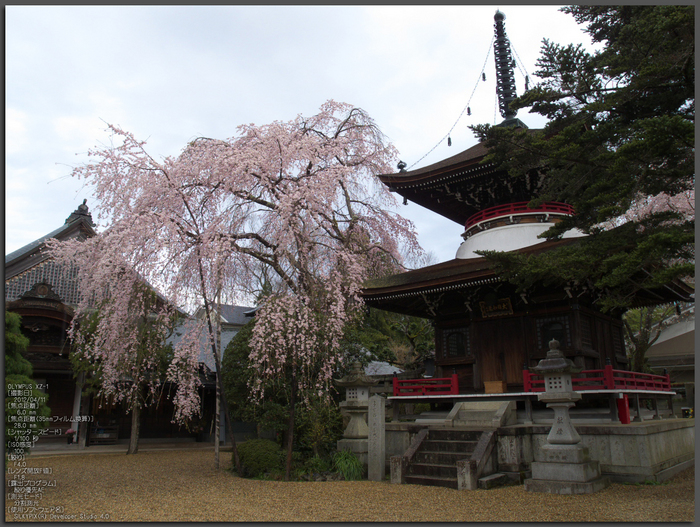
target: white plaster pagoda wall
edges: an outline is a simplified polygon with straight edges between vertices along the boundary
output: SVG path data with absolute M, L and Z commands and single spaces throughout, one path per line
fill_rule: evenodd
M 476 258 L 480 257 L 475 251 L 483 251 L 492 250 L 505 252 L 519 249 L 544 242 L 538 236 L 554 225 L 554 223 L 527 223 L 508 225 L 492 228 L 476 233 L 463 242 L 457 251 L 456 258 L 461 259 Z M 564 233 L 563 238 L 571 238 L 585 236 L 583 232 L 576 230 L 571 230 Z

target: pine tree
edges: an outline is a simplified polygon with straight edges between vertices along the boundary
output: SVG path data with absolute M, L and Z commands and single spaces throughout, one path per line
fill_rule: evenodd
M 32 444 L 39 436 L 42 430 L 47 427 L 51 409 L 46 405 L 49 396 L 39 390 L 36 384 L 32 379 L 33 371 L 31 364 L 23 355 L 29 344 L 29 339 L 21 333 L 21 317 L 17 314 L 5 311 L 5 436 L 5 454 L 24 454 L 31 448 L 22 445 L 26 443 Z M 26 403 L 27 393 L 31 393 L 28 403 L 36 406 L 29 408 L 20 408 L 20 403 Z
M 627 308 L 640 288 L 656 288 L 676 278 L 690 277 L 694 272 L 694 204 L 689 208 L 648 206 L 665 198 L 669 204 L 682 199 L 694 203 L 694 6 L 662 6 L 571 6 L 562 9 L 585 26 L 594 43 L 602 44 L 602 49 L 590 54 L 580 46 L 564 46 L 544 40 L 536 74 L 542 81 L 513 103 L 516 108 L 531 106 L 531 111 L 551 119 L 543 130 L 526 130 L 482 125 L 473 127 L 479 138 L 492 149 L 487 161 L 497 162 L 513 176 L 535 169 L 545 172 L 544 190 L 535 202 L 558 201 L 572 204 L 577 213 L 544 233 L 552 239 L 575 227 L 590 235 L 578 242 L 536 258 L 488 253 L 506 277 L 524 289 L 537 280 L 570 285 L 590 284 L 602 294 L 601 306 L 606 310 Z

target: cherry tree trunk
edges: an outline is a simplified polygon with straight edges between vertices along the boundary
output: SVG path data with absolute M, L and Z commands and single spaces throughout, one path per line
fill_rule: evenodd
M 220 413 L 221 391 L 221 371 L 217 364 L 217 369 L 215 377 L 215 436 L 214 440 L 215 448 L 215 466 L 217 470 L 220 468 Z M 216 299 L 217 307 L 217 313 L 216 336 L 217 348 L 220 354 L 221 352 L 221 308 L 220 295 L 221 289 L 219 288 Z
M 285 481 L 290 481 L 291 477 L 291 471 L 293 447 L 294 433 L 295 403 L 296 405 L 296 375 L 293 374 L 291 386 L 290 407 L 288 423 L 287 438 L 287 452 L 285 472 Z
M 132 454 L 136 454 L 138 451 L 138 446 L 140 427 L 140 419 L 141 407 L 139 403 L 138 398 L 135 398 L 135 402 L 132 403 L 132 409 L 131 430 L 129 446 L 127 451 L 127 455 Z
M 219 371 L 216 372 L 215 411 L 215 436 L 214 440 L 215 448 L 215 466 L 217 470 L 220 468 L 220 423 L 221 401 L 221 388 Z

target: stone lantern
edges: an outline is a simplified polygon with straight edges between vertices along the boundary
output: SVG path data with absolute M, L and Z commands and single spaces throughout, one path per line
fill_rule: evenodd
M 546 358 L 540 361 L 532 370 L 543 375 L 545 383 L 545 392 L 538 395 L 538 400 L 546 403 L 554 412 L 553 424 L 544 444 L 540 448 L 535 450 L 535 459 L 532 463 L 532 478 L 525 481 L 525 487 L 527 491 L 563 494 L 585 494 L 595 492 L 609 486 L 608 477 L 601 477 L 599 463 L 590 459 L 588 448 L 581 444 L 581 439 L 570 420 L 569 410 L 581 398 L 581 394 L 573 391 L 572 374 L 580 372 L 571 360 L 565 358 L 559 347 L 559 341 L 551 340 Z
M 532 370 L 543 375 L 545 383 L 545 392 L 538 395 L 538 400 L 547 403 L 547 407 L 554 410 L 554 420 L 552 428 L 547 438 L 548 444 L 576 444 L 580 442 L 580 437 L 574 428 L 570 420 L 569 409 L 574 406 L 576 401 L 581 400 L 581 394 L 574 391 L 572 383 L 572 374 L 581 372 L 571 360 L 565 358 L 559 347 L 560 343 L 553 339 L 549 344 L 549 350 L 545 359 L 541 360 Z
M 366 466 L 368 458 L 368 439 L 369 431 L 367 420 L 370 387 L 379 382 L 366 376 L 360 362 L 354 362 L 350 372 L 343 378 L 335 381 L 336 385 L 344 387 L 346 391 L 346 400 L 340 403 L 341 412 L 349 416 L 350 420 L 343 434 L 343 439 L 339 440 L 337 446 L 338 450 L 346 449 L 354 452 Z

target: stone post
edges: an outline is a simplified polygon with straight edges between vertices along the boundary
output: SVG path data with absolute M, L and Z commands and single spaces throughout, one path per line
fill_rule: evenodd
M 599 491 L 608 486 L 609 482 L 608 477 L 601 477 L 599 463 L 590 459 L 588 449 L 581 444 L 581 439 L 570 420 L 569 411 L 581 397 L 581 393 L 574 392 L 571 379 L 573 373 L 580 372 L 571 360 L 565 358 L 559 347 L 559 342 L 553 339 L 549 344 L 549 350 L 545 359 L 541 360 L 534 371 L 543 374 L 545 381 L 545 392 L 538 395 L 538 400 L 545 402 L 554 412 L 553 424 L 545 444 L 535 453 L 535 460 L 532 464 L 532 478 L 525 481 L 525 490 L 533 492 L 543 492 L 561 494 L 585 494 Z
M 368 420 L 369 424 L 368 447 L 368 479 L 371 481 L 383 481 L 386 473 L 385 434 L 385 399 L 379 395 L 373 395 L 369 400 Z

